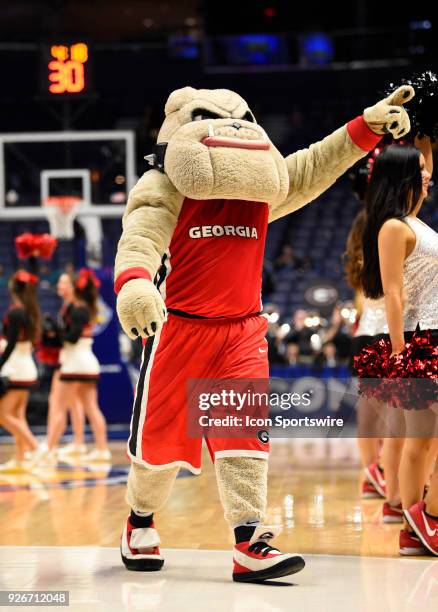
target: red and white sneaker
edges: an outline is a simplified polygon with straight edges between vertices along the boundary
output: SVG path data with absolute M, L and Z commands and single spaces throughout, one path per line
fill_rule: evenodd
M 137 528 L 132 525 L 128 516 L 121 538 L 121 543 L 120 547 L 122 560 L 125 566 L 128 570 L 139 571 L 156 571 L 161 569 L 164 563 L 164 558 L 161 556 L 159 547 L 160 541 L 158 533 L 154 527 L 154 524 L 147 528 Z
M 277 549 L 272 547 L 269 543 L 280 533 L 281 528 L 277 526 L 273 527 L 269 526 L 258 525 L 255 530 L 253 535 L 250 540 L 235 545 L 234 550 L 234 567 L 232 576 L 234 581 L 241 582 L 258 582 L 293 574 L 303 569 L 305 565 L 304 559 L 299 554 L 282 553 Z
M 428 555 L 427 551 L 419 539 L 414 533 L 410 533 L 406 530 L 400 530 L 399 543 L 399 551 L 400 555 L 407 556 L 417 556 Z
M 384 523 L 399 523 L 403 522 L 403 512 L 401 503 L 396 505 L 392 505 L 387 502 L 384 502 L 382 510 L 382 519 Z
M 364 469 L 366 476 L 368 480 L 374 487 L 377 491 L 381 497 L 385 498 L 386 494 L 386 485 L 383 471 L 379 469 L 377 462 L 371 464 Z
M 425 514 L 426 506 L 425 501 L 421 501 L 411 506 L 408 510 L 404 510 L 404 514 L 411 527 L 429 552 L 438 557 L 438 520 Z
M 380 494 L 378 492 L 372 483 L 367 481 L 368 480 L 364 480 L 362 483 L 362 490 L 361 497 L 364 499 L 368 499 L 381 498 Z

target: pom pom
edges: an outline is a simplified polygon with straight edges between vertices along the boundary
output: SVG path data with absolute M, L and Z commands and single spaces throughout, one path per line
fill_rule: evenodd
M 381 340 L 363 349 L 359 356 L 355 357 L 355 367 L 361 380 L 359 392 L 367 398 L 374 398 L 393 406 L 400 406 L 406 409 L 424 409 L 429 407 L 438 400 L 438 348 L 432 341 L 430 331 L 416 332 L 401 354 L 391 357 L 391 343 L 387 340 Z
M 410 117 L 412 129 L 411 130 L 415 135 L 424 136 L 428 136 L 434 142 L 438 136 L 438 79 L 436 74 L 430 71 L 423 72 L 425 73 L 415 75 L 410 79 L 403 79 L 401 85 L 411 85 L 415 91 L 415 95 L 413 99 L 407 103 L 406 107 Z M 394 89 L 394 84 L 390 84 L 387 92 L 388 96 Z
M 27 232 L 16 237 L 15 244 L 17 254 L 20 259 L 24 259 L 32 257 L 40 257 L 48 260 L 52 257 L 57 245 L 57 239 L 48 234 L 34 234 Z
M 15 238 L 15 246 L 17 254 L 20 259 L 25 259 L 31 257 L 34 250 L 34 235 L 28 232 L 27 232 L 20 235 Z
M 46 233 L 47 234 L 36 235 L 35 238 L 37 238 L 37 249 L 39 252 L 39 257 L 47 260 L 51 259 L 56 248 L 58 243 L 56 238 Z

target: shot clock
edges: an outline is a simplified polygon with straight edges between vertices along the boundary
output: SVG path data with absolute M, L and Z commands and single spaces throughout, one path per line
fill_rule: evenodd
M 87 43 L 80 41 L 73 41 L 69 42 L 52 42 L 44 45 L 42 51 L 42 63 L 41 70 L 40 89 L 51 98 L 63 98 L 82 97 L 86 94 L 91 91 L 91 78 L 90 51 Z

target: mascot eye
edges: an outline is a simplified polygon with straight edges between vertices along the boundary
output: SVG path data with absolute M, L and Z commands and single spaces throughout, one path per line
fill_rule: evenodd
M 198 109 L 193 110 L 191 115 L 192 121 L 199 121 L 207 119 L 213 119 L 224 118 L 219 115 L 219 114 L 200 108 L 196 108 Z
M 253 115 L 250 111 L 248 111 L 243 115 L 242 119 L 243 119 L 250 122 L 255 122 L 255 119 Z

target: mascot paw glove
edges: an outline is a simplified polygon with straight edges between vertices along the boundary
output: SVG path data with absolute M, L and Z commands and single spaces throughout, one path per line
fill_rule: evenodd
M 161 296 L 152 281 L 142 278 L 137 278 L 125 283 L 118 294 L 117 301 L 117 311 L 122 327 L 125 332 L 132 340 L 139 336 L 145 337 L 152 336 L 160 330 L 167 317 L 165 304 Z
M 415 94 L 414 89 L 410 86 L 405 85 L 400 87 L 386 98 L 375 105 L 371 107 L 366 108 L 363 115 L 365 121 L 373 132 L 380 135 L 391 133 L 394 139 L 398 139 L 410 131 L 410 122 L 408 114 L 402 105 L 413 98 Z

